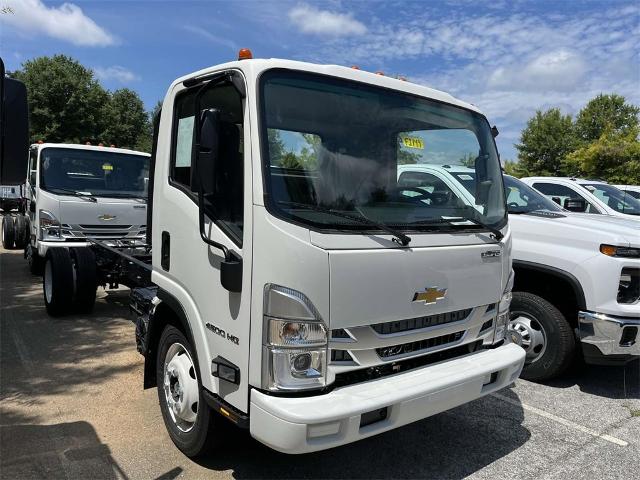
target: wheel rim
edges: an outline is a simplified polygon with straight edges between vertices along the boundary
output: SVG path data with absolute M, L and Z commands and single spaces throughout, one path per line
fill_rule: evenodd
M 521 340 L 520 346 L 526 351 L 525 363 L 529 364 L 533 363 L 543 356 L 546 350 L 547 342 L 547 336 L 541 323 L 534 316 L 520 312 L 512 312 L 509 326 L 509 330 L 516 332 Z
M 51 303 L 52 293 L 52 274 L 51 261 L 47 260 L 45 267 L 44 278 L 44 288 L 45 296 L 47 303 Z
M 180 431 L 187 432 L 192 429 L 197 418 L 199 397 L 198 384 L 194 365 L 189 353 L 180 343 L 175 343 L 170 346 L 165 357 L 163 384 L 167 409 L 173 422 Z

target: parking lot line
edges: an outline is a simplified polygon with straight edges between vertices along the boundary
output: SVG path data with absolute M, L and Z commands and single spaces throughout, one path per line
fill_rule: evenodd
M 522 403 L 497 393 L 492 393 L 491 396 L 505 402 L 524 409 L 531 412 L 560 424 L 577 430 L 592 436 L 599 438 L 619 446 L 625 447 L 628 446 L 628 442 L 609 435 L 600 433 L 584 426 L 547 412 L 538 408 L 528 405 Z

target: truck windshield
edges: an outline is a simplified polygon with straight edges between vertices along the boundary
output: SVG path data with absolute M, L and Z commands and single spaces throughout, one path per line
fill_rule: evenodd
M 553 201 L 538 192 L 528 185 L 513 177 L 508 176 L 504 176 L 505 189 L 505 193 L 507 201 L 508 213 L 512 214 L 525 213 L 544 210 L 549 211 L 565 211 Z
M 481 224 L 495 228 L 501 227 L 506 220 L 502 177 L 494 142 L 486 118 L 471 110 L 393 90 L 321 75 L 272 69 L 261 76 L 261 129 L 267 209 L 278 217 L 321 230 L 358 231 L 375 229 L 370 225 L 334 215 L 326 210 L 363 215 L 374 222 L 403 231 L 429 231 L 443 229 L 483 228 Z M 442 182 L 414 182 L 403 173 L 403 164 L 459 165 L 469 167 L 476 173 L 471 201 L 465 196 L 457 195 Z M 450 217 L 473 217 L 477 222 L 452 223 L 438 220 Z
M 611 208 L 618 212 L 633 215 L 640 215 L 640 200 L 637 200 L 627 193 L 611 185 L 598 183 L 592 184 L 581 184 L 582 187 L 586 189 Z
M 149 156 L 102 151 L 64 148 L 44 148 L 41 153 L 41 167 L 40 188 L 55 193 L 72 193 L 89 194 L 95 197 L 146 197 L 149 172 Z

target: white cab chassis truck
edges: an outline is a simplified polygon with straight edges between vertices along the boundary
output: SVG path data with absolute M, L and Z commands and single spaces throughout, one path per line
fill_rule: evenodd
M 91 309 L 95 298 L 96 285 L 116 285 L 109 277 L 96 278 L 92 268 L 85 267 L 95 261 L 87 247 L 91 241 L 98 240 L 130 244 L 146 244 L 146 209 L 150 154 L 125 149 L 86 145 L 47 143 L 33 144 L 29 150 L 28 172 L 24 195 L 26 215 L 17 215 L 16 222 L 21 221 L 25 226 L 16 229 L 17 236 L 24 237 L 23 244 L 31 273 L 44 275 L 44 300 L 48 312 L 53 315 L 65 314 L 72 306 L 83 312 Z M 73 271 L 59 266 L 70 262 L 74 265 Z M 59 281 L 52 285 L 52 275 L 56 275 Z
M 172 441 L 187 455 L 196 456 L 224 438 L 225 419 L 248 429 L 253 437 L 276 450 L 288 453 L 306 453 L 346 444 L 413 422 L 473 400 L 510 384 L 521 374 L 525 351 L 505 340 L 511 285 L 511 240 L 506 215 L 502 176 L 491 128 L 477 108 L 436 90 L 350 68 L 277 60 L 248 60 L 213 67 L 178 79 L 171 85 L 155 122 L 148 225 L 151 248 L 109 246 L 100 241 L 91 247 L 98 275 L 107 275 L 130 287 L 138 350 L 145 356 L 144 387 L 157 387 L 162 415 Z M 422 135 L 430 132 L 451 139 L 463 134 L 478 158 L 477 210 L 460 205 L 430 205 L 414 198 L 415 190 L 397 185 L 397 165 L 424 149 Z M 467 219 L 454 225 L 445 218 L 449 213 Z
M 640 357 L 640 224 L 634 220 L 605 215 L 576 213 L 561 209 L 557 204 L 516 178 L 504 175 L 506 197 L 513 240 L 513 266 L 515 273 L 509 330 L 512 341 L 526 350 L 526 361 L 522 377 L 533 380 L 547 380 L 562 374 L 580 352 L 587 364 L 620 365 Z M 462 165 L 403 165 L 399 167 L 399 183 L 404 184 L 410 179 L 418 189 L 431 189 L 440 184 L 438 192 L 455 196 L 469 204 L 473 203 L 475 171 Z

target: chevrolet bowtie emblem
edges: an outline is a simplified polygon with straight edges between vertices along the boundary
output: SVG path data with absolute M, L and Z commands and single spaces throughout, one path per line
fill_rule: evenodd
M 428 287 L 423 291 L 415 292 L 413 298 L 412 302 L 424 301 L 426 305 L 433 304 L 440 300 L 445 298 L 447 292 L 446 288 L 441 289 L 437 287 Z
M 113 220 L 117 217 L 115 215 L 105 214 L 98 216 L 98 219 L 105 221 L 108 221 Z

